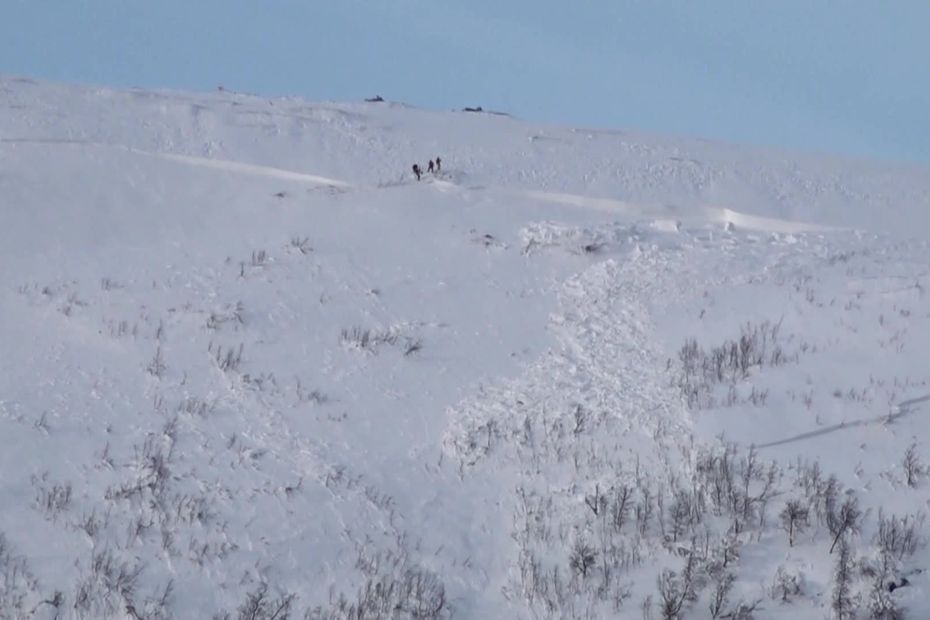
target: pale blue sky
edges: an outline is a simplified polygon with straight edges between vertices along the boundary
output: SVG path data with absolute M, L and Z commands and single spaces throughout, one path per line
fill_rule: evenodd
M 930 161 L 930 0 L 913 0 L 395 0 L 0 0 L 0 72 L 93 84 L 210 90 L 221 84 L 228 88 L 271 95 L 302 95 L 313 99 L 354 100 L 375 94 L 429 108 L 448 109 L 472 104 L 511 112 L 523 118 L 563 124 L 634 129 L 892 159 Z

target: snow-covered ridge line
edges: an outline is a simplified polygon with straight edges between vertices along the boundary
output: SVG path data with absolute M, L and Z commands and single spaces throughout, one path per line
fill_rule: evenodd
M 669 218 L 681 213 L 689 224 L 716 223 L 761 232 L 785 233 L 820 232 L 837 231 L 841 228 L 752 215 L 728 208 L 715 206 L 693 205 L 685 209 L 669 206 L 647 206 L 614 199 L 532 190 L 509 190 L 505 188 L 485 188 L 465 187 L 449 181 L 437 180 L 425 183 L 442 191 L 495 191 L 501 194 L 587 209 L 598 210 L 634 218 L 647 218 L 652 217 Z M 36 145 L 56 144 L 98 148 L 120 148 L 130 153 L 229 172 L 255 175 L 275 179 L 313 184 L 345 189 L 353 187 L 350 183 L 313 174 L 254 164 L 178 153 L 148 151 L 130 147 L 119 147 L 108 144 L 74 140 L 55 140 L 49 139 L 9 138 L 2 141 L 13 144 Z
M 410 179 L 410 165 L 441 155 L 458 184 L 603 198 L 639 205 L 673 205 L 680 209 L 679 219 L 687 218 L 689 209 L 724 208 L 751 216 L 840 228 L 913 234 L 912 221 L 922 222 L 930 209 L 930 175 L 927 167 L 845 160 L 841 158 L 719 144 L 693 139 L 672 139 L 628 132 L 540 126 L 512 119 L 448 112 L 432 112 L 373 103 L 315 103 L 294 98 L 270 99 L 227 92 L 209 93 L 152 92 L 97 89 L 0 79 L 0 105 L 6 104 L 10 113 L 0 118 L 0 138 L 20 136 L 46 140 L 81 140 L 130 147 L 149 152 L 169 152 L 265 166 L 339 180 L 357 186 L 384 186 Z M 716 211 L 705 215 L 725 220 L 727 212 Z

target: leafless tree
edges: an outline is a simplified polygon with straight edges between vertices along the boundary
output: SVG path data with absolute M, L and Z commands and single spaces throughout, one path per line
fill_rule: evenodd
M 711 598 L 709 609 L 712 619 L 720 618 L 725 612 L 729 599 L 729 594 L 732 588 L 735 578 L 732 573 L 727 572 L 722 574 L 715 582 L 715 586 Z
M 853 561 L 851 551 L 847 542 L 844 538 L 839 544 L 839 549 L 834 574 L 834 587 L 832 592 L 831 601 L 833 611 L 837 620 L 845 620 L 854 618 L 856 606 L 851 589 L 853 574 Z
M 917 446 L 915 442 L 908 447 L 902 462 L 903 469 L 905 473 L 906 482 L 909 487 L 916 487 L 919 481 L 926 473 L 926 468 L 917 452 Z
M 861 530 L 862 511 L 859 507 L 858 498 L 853 495 L 849 495 L 842 505 L 834 518 L 830 527 L 831 532 L 834 536 L 830 549 L 831 555 L 839 540 L 846 534 L 858 534 Z
M 809 523 L 809 509 L 799 500 L 793 499 L 788 501 L 779 515 L 783 529 L 788 533 L 789 542 L 789 546 L 793 546 L 795 539 L 795 534 L 803 532 L 803 530 Z
M 575 542 L 569 557 L 569 563 L 570 567 L 576 574 L 580 574 L 583 579 L 587 577 L 591 569 L 595 564 L 597 557 L 597 551 L 582 538 L 578 538 Z

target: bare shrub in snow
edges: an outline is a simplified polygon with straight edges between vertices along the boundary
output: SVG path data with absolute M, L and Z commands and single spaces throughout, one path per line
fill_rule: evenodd
M 870 618 L 887 620 L 891 619 L 896 620 L 904 617 L 904 610 L 899 607 L 893 593 L 897 588 L 908 584 L 906 577 L 902 577 L 899 585 L 896 576 L 896 569 L 898 562 L 890 551 L 879 549 L 879 556 L 876 561 L 863 560 L 860 569 L 863 576 L 871 580 L 870 588 L 866 595 L 865 606 Z
M 417 620 L 440 620 L 452 617 L 452 610 L 447 599 L 445 587 L 438 577 L 411 561 L 403 547 L 399 552 L 380 552 L 370 556 L 360 556 L 358 565 L 368 577 L 352 598 L 341 594 L 324 607 L 317 607 L 307 612 L 307 620 L 355 620 L 363 618 L 391 618 Z
M 176 430 L 176 420 L 171 420 L 166 425 L 161 435 L 149 434 L 141 447 L 135 445 L 135 456 L 129 468 L 135 472 L 133 478 L 119 486 L 110 486 L 105 493 L 105 498 L 112 501 L 132 498 L 143 495 L 147 491 L 151 492 L 155 497 L 162 497 L 171 478 L 170 465 L 175 442 L 174 437 Z
M 732 573 L 724 572 L 715 580 L 709 608 L 712 620 L 719 618 L 726 612 L 729 601 L 729 595 L 736 577 Z
M 32 476 L 32 482 L 36 489 L 35 504 L 36 508 L 42 512 L 46 517 L 52 521 L 56 521 L 59 515 L 70 507 L 72 498 L 72 487 L 70 483 L 62 484 L 48 484 L 47 479 L 48 475 L 47 472 L 40 477 Z
M 215 405 L 195 396 L 190 396 L 185 398 L 177 405 L 177 412 L 186 414 L 203 418 L 210 414 L 214 410 Z
M 635 508 L 635 513 L 638 531 L 641 536 L 646 536 L 649 532 L 655 510 L 655 496 L 651 487 L 641 484 L 639 488 L 640 494 L 640 499 Z
M 268 262 L 268 256 L 267 252 L 263 249 L 259 250 L 253 251 L 250 257 L 250 265 L 253 267 L 264 267 Z
M 423 345 L 422 339 L 418 338 L 407 338 L 404 350 L 404 356 L 410 356 L 418 352 L 422 349 Z
M 685 553 L 685 563 L 680 573 L 665 568 L 657 578 L 657 587 L 659 592 L 661 617 L 665 620 L 673 620 L 679 617 L 686 603 L 691 603 L 697 600 L 699 591 L 706 585 L 706 576 L 703 570 L 702 561 L 693 541 L 691 548 Z
M 270 263 L 270 257 L 264 249 L 252 251 L 248 261 L 243 260 L 239 262 L 240 269 L 239 278 L 243 279 L 247 277 L 249 271 L 257 269 L 258 270 L 266 268 Z
M 72 525 L 82 531 L 87 535 L 91 542 L 95 541 L 99 533 L 109 525 L 110 513 L 106 513 L 102 518 L 98 516 L 95 509 L 89 514 L 84 514 L 77 523 Z
M 245 308 L 242 301 L 237 301 L 236 304 L 228 304 L 218 311 L 211 311 L 206 323 L 206 327 L 212 330 L 216 330 L 225 324 L 231 323 L 235 326 L 240 326 L 244 325 Z
M 291 593 L 275 596 L 269 594 L 269 584 L 262 582 L 254 591 L 247 593 L 245 599 L 238 608 L 234 616 L 227 612 L 214 614 L 213 620 L 258 620 L 289 620 L 296 595 Z
M 304 255 L 306 255 L 313 251 L 313 249 L 310 244 L 308 237 L 293 236 L 290 240 L 290 247 Z
M 691 592 L 692 584 L 687 580 L 689 576 L 679 576 L 674 570 L 664 569 L 657 579 L 657 586 L 660 602 L 660 612 L 663 620 L 677 620 Z
M 781 346 L 779 333 L 781 324 L 764 321 L 758 324 L 747 323 L 742 327 L 739 339 L 726 341 L 721 345 L 706 351 L 698 343 L 696 339 L 688 339 L 679 351 L 678 360 L 679 371 L 674 381 L 689 407 L 699 409 L 715 406 L 712 392 L 715 385 L 728 384 L 732 386 L 748 377 L 753 370 L 768 367 L 776 367 L 787 363 L 790 359 Z M 764 404 L 768 396 L 767 391 L 754 389 L 747 400 L 758 406 Z M 730 404 L 736 404 L 735 392 L 731 392 Z
M 76 292 L 70 292 L 66 300 L 58 310 L 67 317 L 70 317 L 74 308 L 83 308 L 88 306 L 87 302 L 81 300 Z
M 793 499 L 788 501 L 783 509 L 779 514 L 782 527 L 788 534 L 789 546 L 794 546 L 795 539 L 795 535 L 803 532 L 809 523 L 809 509 L 799 500 Z
M 157 347 L 152 359 L 146 367 L 146 371 L 153 376 L 157 378 L 161 378 L 167 368 L 164 362 L 161 345 L 159 344 Z
M 918 483 L 927 473 L 927 469 L 917 452 L 917 443 L 912 443 L 906 451 L 902 461 L 902 467 L 905 474 L 905 478 L 906 482 L 909 487 L 916 487 Z
M 758 523 L 760 527 L 764 525 L 768 505 L 777 492 L 777 483 L 781 474 L 775 463 L 766 464 L 759 462 L 757 451 L 752 446 L 744 456 L 738 456 L 737 446 L 729 442 L 720 449 L 703 449 L 697 454 L 696 475 L 701 486 L 707 489 L 713 510 L 715 515 L 729 515 L 733 533 L 738 535 L 753 523 Z
M 115 320 L 109 319 L 104 322 L 108 332 L 111 337 L 118 339 L 131 335 L 134 337 L 138 335 L 138 325 L 134 324 L 131 329 L 128 321 L 124 320 Z
M 740 542 L 738 536 L 731 531 L 724 535 L 716 545 L 711 550 L 708 569 L 710 573 L 717 575 L 729 569 L 729 567 L 739 560 L 740 554 Z
M 906 616 L 906 610 L 900 607 L 893 594 L 893 589 L 889 587 L 887 573 L 883 571 L 881 574 L 877 575 L 873 578 L 871 587 L 867 595 L 866 606 L 868 617 L 877 620 L 903 620 Z
M 606 504 L 606 500 L 605 495 L 601 494 L 599 485 L 595 484 L 595 488 L 594 493 L 587 495 L 584 499 L 585 504 L 592 512 L 596 517 L 602 509 L 603 510 Z
M 678 489 L 672 492 L 672 500 L 668 512 L 668 528 L 666 532 L 673 542 L 677 542 L 682 536 L 691 531 L 700 523 L 703 518 L 704 508 L 703 493 L 699 491 Z
M 824 524 L 832 531 L 835 527 L 834 523 L 838 509 L 837 504 L 842 487 L 835 475 L 832 474 L 825 479 L 820 480 L 818 485 L 813 490 L 813 499 L 812 504 L 819 523 Z
M 900 561 L 913 555 L 923 543 L 919 532 L 925 520 L 923 513 L 913 516 L 898 517 L 894 515 L 886 516 L 883 511 L 879 511 L 878 523 L 879 527 L 873 541 L 879 548 L 882 555 Z
M 231 347 L 225 348 L 221 345 L 214 346 L 211 341 L 208 345 L 208 351 L 220 370 L 224 372 L 238 372 L 239 368 L 241 364 L 244 345 L 240 344 L 237 348 Z
M 799 596 L 802 592 L 802 587 L 801 576 L 796 573 L 790 572 L 783 566 L 779 566 L 774 576 L 770 592 L 770 597 L 783 603 L 789 603 L 793 597 Z
M 844 538 L 839 544 L 839 550 L 835 564 L 833 589 L 831 595 L 831 607 L 836 620 L 854 619 L 857 606 L 857 600 L 852 591 L 854 563 L 851 549 Z
M 765 407 L 769 393 L 768 389 L 758 389 L 756 386 L 752 386 L 748 399 L 749 402 L 758 407 Z
M 171 611 L 171 605 L 174 589 L 174 584 L 173 580 L 169 580 L 161 589 L 155 591 L 151 596 L 146 596 L 140 607 L 131 603 L 127 604 L 125 611 L 127 615 L 135 620 L 169 620 L 175 616 Z
M 669 569 L 664 569 L 657 579 L 657 587 L 659 595 L 661 617 L 665 620 L 675 620 L 679 615 L 686 599 L 682 584 L 676 573 Z
M 824 484 L 823 473 L 819 461 L 810 462 L 801 460 L 799 457 L 791 468 L 795 473 L 793 482 L 793 486 L 802 492 L 805 501 L 804 504 L 810 509 L 812 506 L 819 518 L 822 522 L 821 509 L 823 502 L 820 496 Z
M 247 373 L 240 376 L 246 388 L 262 392 L 278 393 L 279 391 L 277 380 L 273 373 L 261 373 L 257 375 Z
M 116 290 L 120 289 L 125 288 L 125 285 L 111 278 L 107 277 L 102 277 L 100 283 L 102 290 L 107 291 Z
M 838 511 L 828 518 L 828 526 L 832 535 L 834 536 L 830 549 L 831 555 L 839 540 L 847 534 L 853 535 L 858 534 L 861 530 L 862 511 L 859 507 L 858 498 L 854 495 L 850 494 L 840 507 Z
M 14 553 L 10 544 L 3 533 L 0 533 L 0 613 L 16 612 L 16 617 L 28 617 L 25 607 L 32 598 L 37 594 L 38 582 L 29 570 L 26 559 Z
M 308 391 L 303 387 L 301 380 L 297 377 L 295 391 L 299 402 L 304 403 L 323 404 L 329 401 L 329 397 L 319 390 L 315 389 Z
M 569 565 L 572 571 L 585 579 L 588 575 L 597 560 L 597 551 L 586 542 L 583 538 L 579 537 L 575 542 L 569 555 Z
M 375 330 L 356 327 L 349 329 L 342 329 L 340 333 L 340 341 L 345 345 L 349 347 L 368 352 L 376 352 L 379 347 L 383 345 L 393 345 L 397 343 L 398 339 L 398 335 L 392 330 Z
M 629 520 L 629 516 L 633 502 L 634 489 L 630 486 L 625 484 L 621 484 L 612 489 L 607 501 L 609 517 L 609 522 L 613 530 L 617 534 L 622 534 L 624 526 Z
M 109 617 L 133 605 L 139 578 L 143 570 L 142 566 L 119 560 L 109 548 L 92 551 L 89 563 L 82 568 L 82 573 L 77 583 L 73 597 L 75 610 L 81 615 L 92 617 Z

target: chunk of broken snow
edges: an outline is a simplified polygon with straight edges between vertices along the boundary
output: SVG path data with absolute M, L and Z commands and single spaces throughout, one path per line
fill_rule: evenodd
M 682 224 L 679 220 L 669 219 L 656 219 L 651 222 L 651 227 L 657 231 L 666 232 L 680 232 L 682 228 Z

